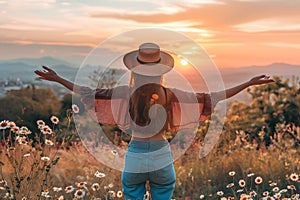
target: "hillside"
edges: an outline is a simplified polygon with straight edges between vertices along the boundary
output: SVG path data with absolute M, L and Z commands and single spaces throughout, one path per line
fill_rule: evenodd
M 34 70 L 41 69 L 41 65 L 46 65 L 50 66 L 62 76 L 73 81 L 78 69 L 72 64 L 62 60 L 57 59 L 50 57 L 44 57 L 36 59 L 30 59 L 28 58 L 24 59 L 4 60 L 0 61 L 0 80 L 4 81 L 3 80 L 19 78 L 26 81 L 34 80 L 36 76 L 33 72 Z M 283 63 L 274 63 L 269 65 L 263 66 L 256 66 L 256 65 L 237 68 L 220 68 L 220 72 L 223 78 L 224 82 L 226 86 L 231 86 L 241 82 L 243 82 L 256 75 L 263 74 L 273 75 L 287 77 L 296 76 L 300 76 L 300 65 L 294 65 Z M 100 68 L 96 66 L 86 66 L 86 71 L 85 75 L 91 74 L 95 70 Z

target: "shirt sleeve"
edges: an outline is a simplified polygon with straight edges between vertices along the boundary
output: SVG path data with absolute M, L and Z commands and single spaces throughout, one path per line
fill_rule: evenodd
M 117 125 L 121 128 L 125 130 L 129 128 L 128 109 L 128 100 L 129 90 L 128 86 L 119 86 L 114 88 L 108 89 L 91 89 L 88 87 L 82 87 L 80 91 L 81 100 L 85 107 L 91 118 L 97 121 L 102 124 Z
M 212 95 L 208 93 L 198 93 L 188 92 L 176 89 L 167 89 L 167 95 L 169 107 L 167 111 L 168 115 L 168 123 L 169 123 L 168 127 L 170 131 L 175 132 L 180 129 L 193 128 L 198 126 L 198 123 L 204 121 L 210 117 L 213 111 L 215 104 L 212 99 Z

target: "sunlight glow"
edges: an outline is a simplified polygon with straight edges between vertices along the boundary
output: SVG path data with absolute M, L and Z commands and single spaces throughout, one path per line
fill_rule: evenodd
M 188 61 L 184 59 L 182 59 L 180 63 L 182 64 L 180 65 L 186 66 L 188 63 Z

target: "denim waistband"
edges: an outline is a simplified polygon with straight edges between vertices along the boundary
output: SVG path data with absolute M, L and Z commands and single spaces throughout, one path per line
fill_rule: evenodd
M 129 144 L 126 154 L 124 169 L 125 172 L 138 173 L 142 173 L 154 171 L 162 168 L 168 165 L 172 164 L 173 161 L 171 149 L 168 141 L 140 141 L 132 140 Z
M 151 151 L 155 151 L 167 146 L 169 146 L 169 142 L 165 140 L 157 141 L 143 141 L 131 140 L 128 147 L 129 150 L 135 152 L 135 150 L 139 150 L 137 151 L 140 152 L 140 150 Z

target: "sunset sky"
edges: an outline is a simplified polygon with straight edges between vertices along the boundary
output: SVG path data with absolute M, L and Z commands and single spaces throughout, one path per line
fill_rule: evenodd
M 35 58 L 45 56 L 52 56 L 56 58 L 61 58 L 74 63 L 79 63 L 93 48 L 106 39 L 122 32 L 140 28 L 155 27 L 167 28 L 184 34 L 196 41 L 205 48 L 218 67 L 239 67 L 253 65 L 265 65 L 277 62 L 283 62 L 291 64 L 300 64 L 300 1 L 296 0 L 201 0 L 164 0 L 158 1 L 136 0 L 26 0 L 0 0 L 0 60 L 27 57 Z

